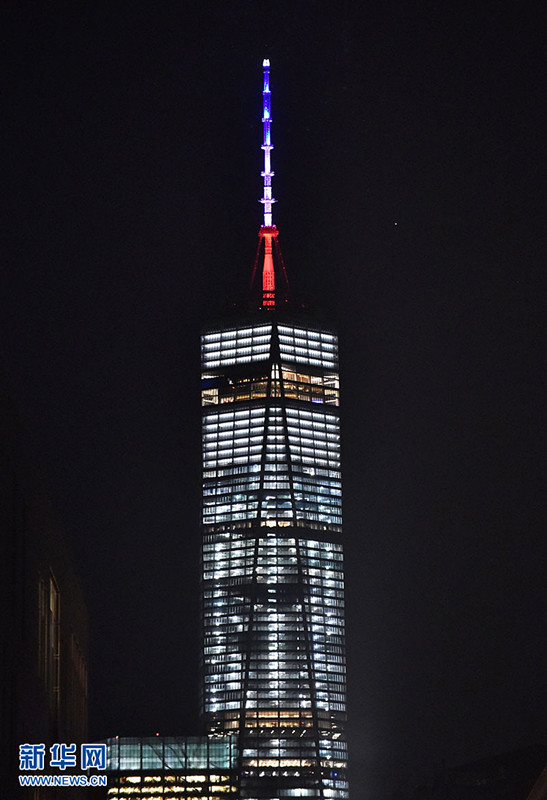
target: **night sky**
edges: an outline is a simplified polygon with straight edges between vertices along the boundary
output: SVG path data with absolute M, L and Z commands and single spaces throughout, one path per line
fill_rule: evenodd
M 545 58 L 542 20 L 527 3 L 506 11 L 501 4 L 381 3 L 241 2 L 2 4 L 0 22 L 4 40 L 4 261 L 0 307 L 0 359 L 24 421 L 31 459 L 38 465 L 82 579 L 90 617 L 90 736 L 193 733 L 198 719 L 199 480 L 199 331 L 227 296 L 247 288 L 261 217 L 261 59 L 271 58 L 275 216 L 290 281 L 338 326 L 341 347 L 350 747 L 353 799 L 383 800 L 399 785 L 413 785 L 442 767 L 547 740 L 544 364 L 545 340 Z

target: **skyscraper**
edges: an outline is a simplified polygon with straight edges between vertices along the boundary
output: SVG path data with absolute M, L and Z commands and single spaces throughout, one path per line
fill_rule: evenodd
M 272 214 L 272 191 L 269 62 L 265 59 L 263 97 L 264 215 L 249 296 L 236 315 L 204 330 L 202 337 L 202 438 L 203 445 L 202 548 L 202 715 L 208 733 L 230 733 L 238 738 L 240 797 L 264 800 L 289 797 L 347 798 L 345 722 L 345 673 L 338 353 L 337 336 L 330 326 L 315 321 L 291 297 Z

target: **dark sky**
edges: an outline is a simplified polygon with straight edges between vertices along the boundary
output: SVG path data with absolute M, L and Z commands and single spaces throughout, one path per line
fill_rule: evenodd
M 271 59 L 275 218 L 290 279 L 336 322 L 341 336 L 348 612 L 347 616 L 352 797 L 382 800 L 400 783 L 413 783 L 441 767 L 547 740 L 544 366 L 545 338 L 545 76 L 542 20 L 530 8 L 476 3 L 444 11 L 439 3 L 241 2 L 2 4 L 0 23 L 5 41 L 4 262 L 0 308 L 0 356 L 26 424 L 28 438 L 82 577 L 90 614 L 90 736 L 195 732 L 197 721 L 199 530 L 199 330 L 225 295 L 247 287 L 261 222 L 261 58 Z

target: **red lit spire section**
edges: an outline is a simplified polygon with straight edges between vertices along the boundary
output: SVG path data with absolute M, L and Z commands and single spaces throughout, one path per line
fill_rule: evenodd
M 272 240 L 278 237 L 278 232 L 275 226 L 261 226 L 259 234 L 260 238 L 264 240 L 264 256 L 262 280 L 262 305 L 266 308 L 275 308 L 275 274 L 273 258 L 273 251 Z

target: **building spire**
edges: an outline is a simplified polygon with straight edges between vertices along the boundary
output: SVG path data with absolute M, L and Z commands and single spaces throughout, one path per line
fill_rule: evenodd
M 272 195 L 272 178 L 274 174 L 271 168 L 271 151 L 274 147 L 271 143 L 271 94 L 269 86 L 269 78 L 270 64 L 269 59 L 263 59 L 263 68 L 264 83 L 263 90 L 263 111 L 262 115 L 263 133 L 264 169 L 261 173 L 264 180 L 262 203 L 264 207 L 264 222 L 260 230 L 260 237 L 264 239 L 264 256 L 262 282 L 263 293 L 262 306 L 271 309 L 275 309 L 275 271 L 274 267 L 272 241 L 277 235 L 277 231 L 272 221 L 272 206 L 275 201 Z
M 263 133 L 264 168 L 261 174 L 263 178 L 263 196 L 260 201 L 264 207 L 264 219 L 259 231 L 259 239 L 257 251 L 250 282 L 250 294 L 253 306 L 256 302 L 259 289 L 257 285 L 258 268 L 262 256 L 262 294 L 259 306 L 263 309 L 273 311 L 276 307 L 281 307 L 289 301 L 289 284 L 279 244 L 278 231 L 272 220 L 272 205 L 276 202 L 272 195 L 272 178 L 274 173 L 271 167 L 271 151 L 273 147 L 271 140 L 271 96 L 269 84 L 270 63 L 268 59 L 263 59 L 263 66 L 264 83 L 263 88 L 263 111 L 262 115 Z M 279 285 L 276 293 L 276 265 Z
M 261 173 L 264 179 L 264 192 L 263 197 L 260 202 L 264 205 L 264 227 L 272 227 L 272 204 L 276 202 L 272 196 L 271 180 L 274 174 L 271 168 L 271 150 L 272 150 L 270 125 L 271 121 L 271 94 L 269 86 L 269 78 L 270 64 L 269 59 L 263 59 L 263 66 L 264 83 L 263 94 L 263 112 L 262 116 L 263 130 L 263 141 L 262 148 L 264 152 L 264 169 Z

